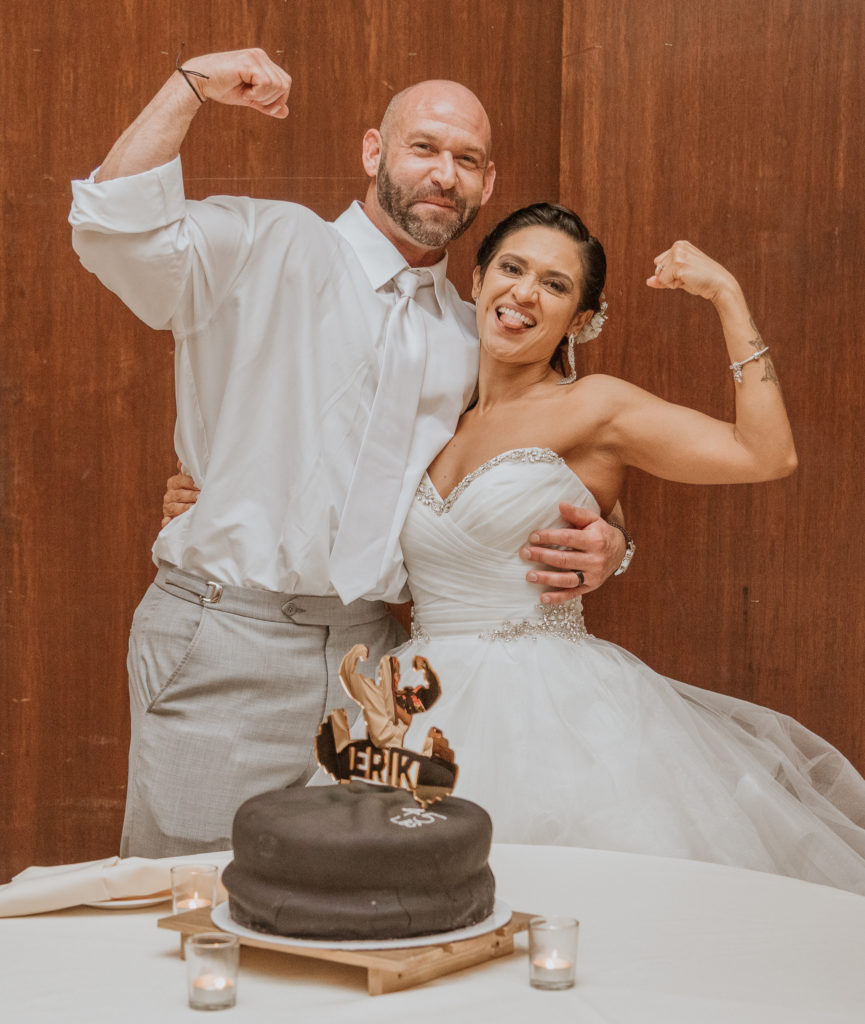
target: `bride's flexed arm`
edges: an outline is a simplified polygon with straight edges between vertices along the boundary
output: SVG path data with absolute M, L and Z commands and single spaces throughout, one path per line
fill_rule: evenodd
M 729 384 L 735 392 L 735 422 L 725 422 L 681 406 L 676 406 L 635 388 L 625 389 L 610 424 L 621 460 L 662 478 L 691 483 L 719 483 L 752 482 L 786 476 L 796 468 L 797 460 L 793 440 L 777 377 L 767 347 L 752 320 L 741 289 L 733 274 L 689 243 L 681 240 L 656 258 L 655 273 L 647 280 L 649 287 L 684 291 L 712 302 L 719 316 L 727 346 Z M 714 373 L 718 361 L 703 343 L 692 355 L 699 373 Z

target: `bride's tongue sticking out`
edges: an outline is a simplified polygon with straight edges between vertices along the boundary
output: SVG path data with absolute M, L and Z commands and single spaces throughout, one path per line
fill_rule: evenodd
M 508 306 L 499 306 L 496 311 L 497 317 L 500 323 L 508 329 L 517 330 L 535 326 L 535 321 L 530 317 L 517 311 L 513 308 Z

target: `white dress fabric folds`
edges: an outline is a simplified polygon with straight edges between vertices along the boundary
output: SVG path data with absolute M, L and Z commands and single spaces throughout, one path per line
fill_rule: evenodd
M 411 656 L 423 654 L 442 681 L 443 695 L 427 713 L 415 716 L 403 746 L 419 750 L 431 725 L 443 730 L 460 765 L 455 795 L 476 801 L 491 813 L 496 842 L 570 845 L 698 859 L 788 875 L 865 894 L 865 781 L 839 752 L 791 718 L 744 701 L 665 678 L 621 648 L 585 633 L 579 599 L 552 612 L 539 604 L 539 587 L 528 583 L 517 552 L 531 531 L 544 523 L 563 525 L 556 510 L 561 499 L 597 509 L 593 496 L 555 453 L 538 447 L 505 452 L 474 471 L 443 501 L 425 476 L 403 529 L 402 542 L 415 603 L 412 641 L 398 650 L 404 684 L 412 685 Z

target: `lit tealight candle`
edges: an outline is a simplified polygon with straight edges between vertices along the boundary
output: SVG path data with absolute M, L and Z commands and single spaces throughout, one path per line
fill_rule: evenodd
M 231 978 L 210 974 L 206 974 L 198 977 L 194 980 L 194 988 L 207 991 L 220 991 L 233 988 L 235 983 Z
M 236 1000 L 235 983 L 232 978 L 213 974 L 205 974 L 193 979 L 193 993 L 190 1000 L 193 1008 L 204 1009 L 210 1009 L 233 1006 Z
M 239 945 L 238 936 L 218 932 L 192 935 L 187 938 L 185 944 L 189 1004 L 192 1009 L 212 1010 L 235 1006 Z
M 200 897 L 197 893 L 192 897 L 176 901 L 176 908 L 178 912 L 202 908 L 211 906 L 211 899 L 204 897 Z
M 530 984 L 536 988 L 552 990 L 569 988 L 575 984 L 575 973 L 578 927 L 578 922 L 571 918 L 534 918 L 530 923 Z
M 200 864 L 196 862 L 173 865 L 170 870 L 173 913 L 177 914 L 200 909 L 208 909 L 216 904 L 216 887 L 218 879 L 218 869 L 216 865 Z
M 533 960 L 533 965 L 539 980 L 544 980 L 550 982 L 558 982 L 570 980 L 573 966 L 572 962 L 558 955 L 554 950 L 550 955 L 543 957 L 538 957 Z

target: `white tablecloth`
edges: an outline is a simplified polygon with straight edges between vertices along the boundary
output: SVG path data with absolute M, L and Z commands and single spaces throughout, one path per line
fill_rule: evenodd
M 400 993 L 369 997 L 362 969 L 248 948 L 242 949 L 237 1006 L 226 1012 L 228 1022 L 374 1022 L 381 1024 L 488 1022 L 613 1024 L 865 1024 L 865 898 L 824 887 L 759 873 L 683 861 L 576 849 L 497 846 L 492 855 L 498 895 L 514 909 L 547 914 L 571 914 L 581 920 L 577 987 L 566 992 L 542 992 L 529 988 L 524 936 L 518 936 L 516 954 Z M 186 1003 L 185 966 L 178 956 L 179 935 L 156 927 L 157 920 L 171 911 L 168 905 L 122 912 L 82 908 L 0 921 L 1 1019 L 16 1024 L 47 1022 L 59 1024 L 153 1024 L 197 1019 Z

